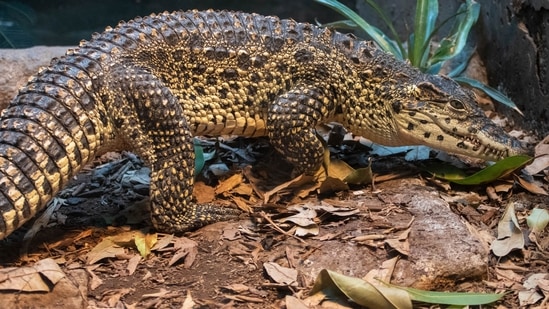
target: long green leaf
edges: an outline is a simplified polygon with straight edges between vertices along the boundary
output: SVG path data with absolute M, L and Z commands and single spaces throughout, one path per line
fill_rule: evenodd
M 345 17 L 349 19 L 355 23 L 363 30 L 378 44 L 380 48 L 387 52 L 392 54 L 399 59 L 403 60 L 403 56 L 399 49 L 397 44 L 392 40 L 385 35 L 382 31 L 368 23 L 354 11 L 343 4 L 335 0 L 313 0 L 318 3 L 326 6 L 336 11 Z
M 317 22 L 317 26 L 318 25 L 322 27 L 332 28 L 343 29 L 350 29 L 355 30 L 360 29 L 357 24 L 350 20 L 346 19 L 347 20 L 342 20 L 326 23 L 321 23 Z
M 452 78 L 459 83 L 463 83 L 480 90 L 484 92 L 493 99 L 511 108 L 521 115 L 524 116 L 520 110 L 515 104 L 512 100 L 499 91 L 495 89 L 484 84 L 477 80 L 461 76 L 456 77 Z
M 464 176 L 462 173 L 451 168 L 443 169 L 439 166 L 434 165 L 432 166 L 427 166 L 426 169 L 435 176 L 458 184 L 467 185 L 477 185 L 491 182 L 511 173 L 516 170 L 529 163 L 533 158 L 523 155 L 517 155 L 519 156 L 514 156 L 503 159 L 492 165 L 487 167 L 472 175 L 468 176 Z
M 413 42 L 412 46 L 409 46 L 410 50 L 409 55 L 410 60 L 413 65 L 419 68 L 424 68 L 424 63 L 428 60 L 430 46 L 427 44 L 435 28 L 435 23 L 438 16 L 438 0 L 417 0 L 414 24 L 414 29 Z
M 374 9 L 379 17 L 380 17 L 390 30 L 395 42 L 396 42 L 400 51 L 403 56 L 403 59 L 407 59 L 408 57 L 407 51 L 406 51 L 394 26 L 392 22 L 385 13 L 381 7 L 373 0 L 363 0 Z
M 487 304 L 492 303 L 502 298 L 506 294 L 496 294 L 474 293 L 445 292 L 429 291 L 420 290 L 412 288 L 401 288 L 408 292 L 412 300 L 417 301 L 436 304 L 457 305 L 466 306 Z
M 458 11 L 454 25 L 449 35 L 442 40 L 439 47 L 435 51 L 429 61 L 428 65 L 430 66 L 447 60 L 455 56 L 461 52 L 466 44 L 471 27 L 475 24 L 478 18 L 480 10 L 480 5 L 473 0 L 467 0 L 467 2 L 461 5 Z

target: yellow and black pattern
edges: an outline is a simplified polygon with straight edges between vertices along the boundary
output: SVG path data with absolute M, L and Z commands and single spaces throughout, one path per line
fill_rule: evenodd
M 151 168 L 151 216 L 156 229 L 167 232 L 181 232 L 238 215 L 238 210 L 192 203 L 194 153 L 192 135 L 220 135 L 269 136 L 275 148 L 294 164 L 297 172 L 310 172 L 319 167 L 322 157 L 322 145 L 314 133 L 314 127 L 320 122 L 339 121 L 355 133 L 385 145 L 423 144 L 452 152 L 493 160 L 525 152 L 518 142 L 488 120 L 477 106 L 472 94 L 445 77 L 426 75 L 376 48 L 371 43 L 309 24 L 254 14 L 222 11 L 187 11 L 153 15 L 122 23 L 85 41 L 33 77 L 3 112 L 0 121 L 0 240 L 33 216 L 86 164 L 98 154 L 107 150 L 130 149 L 140 155 Z

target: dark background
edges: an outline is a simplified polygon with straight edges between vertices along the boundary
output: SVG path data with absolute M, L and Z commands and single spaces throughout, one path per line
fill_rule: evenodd
M 92 32 L 101 32 L 107 26 L 115 26 L 119 21 L 132 19 L 136 16 L 142 16 L 165 11 L 196 9 L 219 9 L 238 10 L 259 13 L 265 15 L 276 15 L 283 18 L 292 18 L 298 21 L 314 22 L 316 19 L 322 22 L 328 22 L 343 18 L 335 12 L 310 0 L 296 0 L 292 1 L 282 0 L 251 0 L 247 1 L 239 0 L 229 0 L 219 1 L 203 0 L 199 1 L 191 0 L 95 0 L 91 1 L 57 0 L 33 0 L 28 1 L 5 1 L 21 10 L 28 9 L 27 15 L 33 15 L 34 22 L 28 22 L 27 17 L 12 9 L 0 3 L 0 23 L 4 20 L 15 21 L 21 32 L 17 34 L 19 43 L 18 47 L 24 47 L 36 45 L 76 45 L 80 40 L 89 38 Z M 354 1 L 340 1 L 350 6 L 354 8 Z M 20 38 L 25 35 L 29 37 Z

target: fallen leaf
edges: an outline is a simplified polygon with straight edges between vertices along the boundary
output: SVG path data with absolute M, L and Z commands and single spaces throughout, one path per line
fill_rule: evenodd
M 237 173 L 228 178 L 223 181 L 216 187 L 215 192 L 216 195 L 229 191 L 241 184 L 243 180 L 243 177 L 241 173 Z
M 276 263 L 272 262 L 268 262 L 263 264 L 264 269 L 271 279 L 275 282 L 281 284 L 293 286 L 297 286 L 297 277 L 298 273 L 296 269 L 284 267 Z
M 90 284 L 90 290 L 92 290 L 92 291 L 96 289 L 101 285 L 103 284 L 103 280 L 97 276 L 94 272 L 94 270 L 100 265 L 92 265 L 94 266 L 89 266 L 85 268 L 87 272 L 90 276 L 91 277 Z
M 400 253 L 406 256 L 408 256 L 410 252 L 410 245 L 408 240 L 408 236 L 410 232 L 411 228 L 409 228 L 404 231 L 395 239 L 393 238 L 385 240 L 385 243 Z
M 175 236 L 172 234 L 165 234 L 160 236 L 160 238 L 151 249 L 153 251 L 160 251 L 168 246 L 172 243 Z
M 156 233 L 148 234 L 150 233 L 144 234 L 144 233 L 140 231 L 136 231 L 134 235 L 134 239 L 135 245 L 143 258 L 145 258 L 151 253 L 151 249 L 156 243 L 158 239 L 157 240 L 157 235 Z
M 128 275 L 130 275 L 130 276 L 134 274 L 138 265 L 142 258 L 140 255 L 134 255 L 133 257 L 128 260 L 128 264 L 126 268 L 128 271 Z
M 196 303 L 194 301 L 191 295 L 191 294 L 190 290 L 187 290 L 187 294 L 182 306 L 181 309 L 190 309 L 195 308 Z
M 515 175 L 514 178 L 517 181 L 521 187 L 527 190 L 532 193 L 542 195 L 549 195 L 546 190 L 541 187 L 534 182 L 529 182 L 522 178 Z
M 144 294 L 142 295 L 142 299 L 151 298 L 161 298 L 169 294 L 171 292 L 163 288 L 160 288 L 160 291 L 156 293 Z
M 345 162 L 342 160 L 337 159 L 333 159 L 329 161 L 328 172 L 328 176 L 335 178 L 336 178 L 343 181 L 347 176 L 355 171 L 355 169 L 350 166 Z
M 514 203 L 510 202 L 507 206 L 504 214 L 502 218 L 498 224 L 498 234 L 496 239 L 492 242 L 491 247 L 492 252 L 497 256 L 505 256 L 510 252 L 515 249 L 522 249 L 524 246 L 524 237 L 517 220 L 515 213 L 514 207 Z
M 412 309 L 412 303 L 408 293 L 400 289 L 383 286 L 377 287 L 361 279 L 342 275 L 335 272 L 323 269 L 316 278 L 315 283 L 310 293 L 312 295 L 320 292 L 333 298 L 337 297 L 341 298 L 345 297 L 360 305 L 380 309 L 392 309 L 396 308 L 407 309 Z
M 263 198 L 265 203 L 268 203 L 272 197 L 276 194 L 280 194 L 282 192 L 286 190 L 296 189 L 300 189 L 302 191 L 297 193 L 298 196 L 307 195 L 312 191 L 317 189 L 321 185 L 314 181 L 314 176 L 305 175 L 301 175 L 291 180 L 281 184 L 269 191 L 264 193 Z
M 110 289 L 105 292 L 102 296 L 103 296 L 103 301 L 107 303 L 108 304 L 110 308 L 117 308 L 121 305 L 120 300 L 122 297 L 130 293 L 133 289 L 129 288 L 123 288 L 119 289 Z
M 535 150 L 535 158 L 533 162 L 527 166 L 523 169 L 530 175 L 534 175 L 545 169 L 549 167 L 549 136 L 546 136 L 543 140 L 536 145 Z
M 201 181 L 197 181 L 194 186 L 193 189 L 193 196 L 199 204 L 203 204 L 212 202 L 215 198 L 215 188 L 212 187 L 207 185 L 203 182 Z
M 224 289 L 237 293 L 241 293 L 250 290 L 250 289 L 247 285 L 236 283 L 227 286 L 223 286 Z
M 543 231 L 547 226 L 549 222 L 549 211 L 546 209 L 534 208 L 531 212 L 531 213 L 527 218 L 527 225 L 531 228 L 533 233 L 539 233 Z
M 65 274 L 54 260 L 50 258 L 46 258 L 37 262 L 35 265 L 27 267 L 20 267 L 0 268 L 0 291 L 7 291 L 11 290 L 29 292 L 50 292 L 55 284 L 65 277 Z
M 179 260 L 184 259 L 183 264 L 184 268 L 190 268 L 194 262 L 198 253 L 198 243 L 188 238 L 184 237 L 179 237 L 174 239 L 174 248 L 176 251 L 172 258 L 171 258 L 167 266 L 171 266 L 178 262 Z
M 380 268 L 370 270 L 366 276 L 362 279 L 374 285 L 383 285 L 382 281 L 383 282 L 390 282 L 392 276 L 397 263 L 399 259 L 398 256 L 391 259 L 387 260 L 383 262 Z
M 309 307 L 301 300 L 293 296 L 287 295 L 285 298 L 285 307 L 288 309 L 308 309 Z
M 114 242 L 112 238 L 108 237 L 104 239 L 89 252 L 88 252 L 86 256 L 86 260 L 88 265 L 94 264 L 99 261 L 106 258 L 113 258 L 117 256 L 117 255 L 121 255 L 125 253 L 125 249 L 119 245 Z
M 537 303 L 540 300 L 544 297 L 539 293 L 538 293 L 537 289 L 540 288 L 540 283 L 543 284 L 545 279 L 549 277 L 549 273 L 537 273 L 531 275 L 524 281 L 523 286 L 526 290 L 520 290 L 518 296 L 519 300 L 519 304 L 523 307 Z

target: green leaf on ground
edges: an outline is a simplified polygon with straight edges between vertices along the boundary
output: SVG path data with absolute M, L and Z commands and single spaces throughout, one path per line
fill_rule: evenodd
M 362 279 L 346 276 L 323 268 L 320 272 L 310 293 L 312 295 L 318 293 L 328 296 L 331 300 L 344 299 L 348 299 L 359 305 L 371 308 L 400 308 L 412 308 L 412 301 L 415 301 L 434 304 L 455 305 L 463 306 L 489 304 L 498 300 L 505 294 L 462 293 L 460 292 L 437 292 L 414 289 L 414 288 L 401 287 L 379 281 L 371 283 Z
M 411 288 L 401 288 L 408 292 L 412 300 L 422 302 L 436 304 L 467 306 L 472 305 L 480 305 L 492 303 L 502 298 L 504 294 L 469 293 L 447 292 L 427 291 Z
M 442 165 L 438 163 L 430 164 L 426 166 L 426 170 L 435 176 L 458 184 L 467 185 L 477 185 L 491 182 L 504 177 L 510 174 L 516 170 L 531 162 L 533 158 L 529 156 L 521 155 L 514 156 L 503 159 L 492 165 L 487 167 L 472 175 L 468 176 L 464 172 L 457 168 L 450 165 Z
M 390 288 L 383 286 L 375 286 L 361 279 L 347 276 L 329 270 L 323 269 L 318 275 L 310 295 L 320 292 L 331 297 L 343 296 L 360 305 L 372 308 L 386 309 L 405 308 L 412 308 L 412 303 L 406 292 L 397 288 Z

